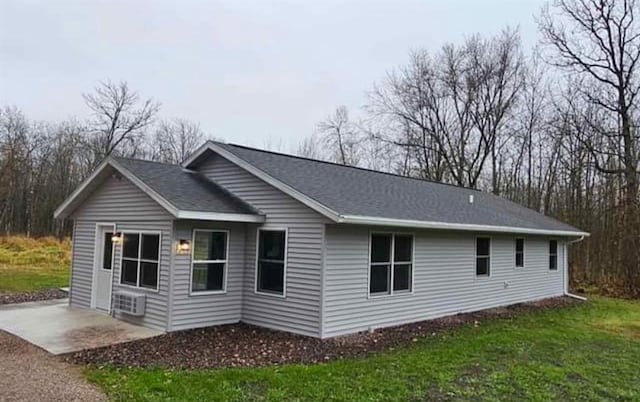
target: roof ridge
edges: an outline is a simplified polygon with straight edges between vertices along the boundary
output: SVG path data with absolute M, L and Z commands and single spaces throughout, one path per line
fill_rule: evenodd
M 176 164 L 165 162 L 156 161 L 147 159 L 135 158 L 131 157 L 117 156 L 111 155 L 108 157 L 110 157 L 117 160 L 119 159 L 132 161 L 149 163 L 154 164 L 164 165 L 165 166 L 178 167 L 182 168 L 181 164 Z
M 356 166 L 342 164 L 334 162 L 311 158 L 290 154 L 262 149 L 238 144 L 221 142 L 210 140 L 211 143 L 231 146 L 245 149 L 255 151 L 302 160 L 326 164 L 344 168 L 348 168 L 367 172 L 381 174 L 399 178 L 408 179 L 433 184 L 452 187 L 463 190 L 468 190 L 480 192 L 484 192 L 482 190 L 474 188 L 448 183 L 440 182 L 432 180 L 409 176 L 406 176 L 394 173 L 388 172 Z

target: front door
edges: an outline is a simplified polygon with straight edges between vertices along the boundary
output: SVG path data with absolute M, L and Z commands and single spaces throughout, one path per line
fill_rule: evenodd
M 94 275 L 94 288 L 93 292 L 95 299 L 95 308 L 106 311 L 110 311 L 111 286 L 113 263 L 113 247 L 112 238 L 114 234 L 113 225 L 97 226 L 96 256 L 95 261 L 96 265 Z

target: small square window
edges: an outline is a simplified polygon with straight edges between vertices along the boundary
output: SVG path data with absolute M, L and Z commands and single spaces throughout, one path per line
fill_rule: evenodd
M 133 286 L 137 286 L 138 278 L 138 264 L 137 260 L 131 260 L 123 259 L 122 264 L 121 283 Z
M 371 262 L 374 263 L 391 262 L 391 247 L 392 235 L 387 235 L 375 234 L 371 236 Z
M 371 268 L 370 289 L 370 293 L 388 293 L 390 289 L 389 290 L 390 274 L 390 265 L 382 264 L 384 265 L 372 265 Z
M 123 243 L 122 248 L 123 258 L 138 259 L 139 255 L 139 238 L 141 236 L 137 233 L 125 233 L 123 236 Z
M 120 282 L 126 285 L 156 290 L 158 287 L 159 267 L 160 249 L 160 234 L 136 233 L 123 233 L 122 256 L 122 264 L 120 278 Z
M 225 263 L 193 263 L 192 292 L 203 291 L 224 290 L 224 273 Z
M 401 264 L 399 265 L 394 265 L 394 269 L 393 288 L 394 291 L 411 291 L 411 264 Z

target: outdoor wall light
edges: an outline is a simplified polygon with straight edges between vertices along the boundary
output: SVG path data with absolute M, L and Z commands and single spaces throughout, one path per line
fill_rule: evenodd
M 114 234 L 113 235 L 111 238 L 112 243 L 118 245 L 122 244 L 123 238 L 122 233 L 119 232 Z
M 180 239 L 178 245 L 177 250 L 179 254 L 186 254 L 190 252 L 190 241 L 185 239 Z

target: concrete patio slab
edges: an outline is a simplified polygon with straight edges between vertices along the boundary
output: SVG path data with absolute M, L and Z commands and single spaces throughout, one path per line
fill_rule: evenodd
M 17 336 L 53 354 L 61 354 L 156 336 L 164 332 L 127 323 L 95 310 L 71 308 L 68 305 L 68 299 L 53 300 L 15 304 L 0 306 L 0 329 Z

